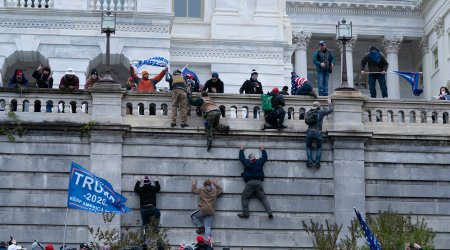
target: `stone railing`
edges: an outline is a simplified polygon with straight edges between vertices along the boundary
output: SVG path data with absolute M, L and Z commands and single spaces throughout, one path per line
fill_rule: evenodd
M 136 9 L 136 0 L 120 0 L 116 1 L 110 0 L 89 0 L 89 9 L 92 10 L 103 10 L 124 11 L 135 11 Z
M 102 95 L 109 95 L 108 91 L 100 92 L 88 92 L 82 90 L 70 93 L 53 90 L 33 90 L 21 92 L 8 89 L 0 89 L 0 111 L 12 111 L 22 113 L 21 117 L 27 119 L 25 113 L 29 114 L 34 113 L 32 121 L 40 118 L 36 113 L 44 113 L 44 117 L 56 116 L 75 117 L 70 121 L 77 122 L 97 119 L 95 110 L 99 110 L 96 114 L 105 116 L 107 121 L 122 122 L 133 127 L 151 127 L 160 128 L 169 127 L 172 110 L 172 101 L 169 93 L 154 93 L 150 94 L 122 92 L 116 92 L 115 96 L 109 96 L 106 102 L 101 100 L 97 106 L 92 96 L 98 97 L 102 100 Z M 450 102 L 434 100 L 430 101 L 407 100 L 369 99 L 361 97 L 353 98 L 347 98 L 343 96 L 333 96 L 335 112 L 324 120 L 324 130 L 343 130 L 347 129 L 377 133 L 448 134 L 450 108 Z M 212 94 L 213 99 L 219 104 L 222 114 L 222 120 L 231 125 L 232 129 L 252 130 L 258 129 L 263 122 L 260 95 Z M 305 131 L 307 127 L 304 121 L 305 114 L 311 107 L 314 100 L 308 96 L 285 96 L 286 123 L 290 131 L 294 130 Z M 196 108 L 192 106 L 190 113 L 189 124 L 194 127 L 203 127 L 202 118 L 197 115 Z M 109 106 L 121 109 L 111 115 L 105 114 Z M 327 105 L 326 98 L 318 98 L 323 107 Z M 79 116 L 83 116 L 82 121 L 77 120 Z
M 427 131 L 427 133 L 440 133 L 449 129 L 450 127 L 449 121 L 450 107 L 450 102 L 438 100 L 427 101 L 407 100 L 389 100 L 387 101 L 379 99 L 366 99 L 363 105 L 363 120 L 366 130 L 376 131 L 397 132 L 401 131 L 406 132 L 422 132 Z
M 51 0 L 4 0 L 4 5 L 5 7 L 16 8 L 52 8 L 53 6 L 53 1 Z

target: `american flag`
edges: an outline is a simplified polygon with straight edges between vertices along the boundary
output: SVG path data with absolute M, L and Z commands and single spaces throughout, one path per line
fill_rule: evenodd
M 363 219 L 361 215 L 358 210 L 354 207 L 354 210 L 356 214 L 358 219 L 361 226 L 364 231 L 365 237 L 371 250 L 381 250 L 381 247 L 378 241 L 375 236 L 376 235 L 373 235 L 370 229 L 366 223 Z
M 397 74 L 402 77 L 410 83 L 412 87 L 412 91 L 415 96 L 420 96 L 421 93 L 423 93 L 423 89 L 420 89 L 419 86 L 419 81 L 420 73 L 418 72 L 407 72 L 393 71 L 393 73 Z

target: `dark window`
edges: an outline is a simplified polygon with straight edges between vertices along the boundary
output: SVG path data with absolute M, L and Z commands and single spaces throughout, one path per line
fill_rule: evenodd
M 202 4 L 202 0 L 173 0 L 173 9 L 175 13 L 175 17 L 199 18 L 203 17 L 202 16 L 202 9 L 203 5 Z

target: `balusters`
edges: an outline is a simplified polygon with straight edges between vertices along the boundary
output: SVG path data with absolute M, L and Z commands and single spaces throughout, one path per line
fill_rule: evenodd
M 129 0 L 129 10 L 134 11 L 135 9 L 135 0 Z
M 97 10 L 101 10 L 101 1 L 100 0 L 96 0 L 95 5 L 95 9 Z
M 122 6 L 124 11 L 129 10 L 128 7 L 129 9 L 129 2 L 128 4 L 129 0 L 124 0 L 123 5 L 124 6 Z
M 50 1 L 52 0 L 45 0 L 45 4 L 46 2 L 45 7 L 45 8 L 49 8 L 49 6 L 50 6 L 54 3 Z
M 105 0 L 103 0 L 102 7 L 101 9 L 104 10 L 106 10 L 108 6 L 107 5 L 107 1 Z

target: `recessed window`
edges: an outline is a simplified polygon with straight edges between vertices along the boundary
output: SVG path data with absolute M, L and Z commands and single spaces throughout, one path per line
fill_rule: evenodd
M 201 0 L 173 0 L 173 9 L 175 13 L 175 17 L 196 18 L 202 18 L 203 11 L 203 1 Z
M 433 53 L 434 70 L 437 70 L 439 66 L 438 47 L 434 48 L 436 49 L 433 49 L 432 55 Z

